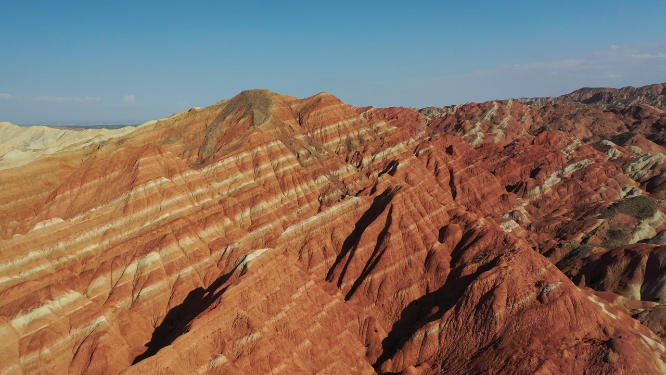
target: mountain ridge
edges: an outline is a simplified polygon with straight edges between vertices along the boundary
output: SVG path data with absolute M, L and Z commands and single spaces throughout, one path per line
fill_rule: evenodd
M 453 107 L 416 111 L 406 108 L 353 107 L 324 92 L 302 100 L 263 90 L 250 90 L 206 108 L 195 108 L 140 126 L 128 134 L 49 154 L 20 167 L 0 170 L 0 293 L 1 371 L 9 374 L 51 372 L 123 374 L 194 373 L 383 373 L 423 374 L 476 372 L 547 373 L 663 373 L 666 367 L 662 303 L 614 287 L 632 283 L 612 272 L 598 281 L 586 280 L 614 254 L 661 254 L 666 225 L 665 114 L 645 105 L 631 105 L 618 109 L 578 108 L 564 104 L 531 105 L 517 100 L 470 103 Z M 641 285 L 658 285 L 658 274 L 644 273 Z M 651 255 L 629 256 L 624 265 Z
M 609 109 L 625 107 L 635 105 L 646 105 L 654 107 L 662 108 L 666 106 L 666 83 L 661 83 L 637 87 L 629 86 L 617 89 L 615 88 L 592 88 L 588 87 L 579 89 L 567 94 L 556 97 L 523 98 L 517 99 L 522 102 L 540 104 L 538 105 L 561 103 L 579 107 L 590 107 L 604 109 Z

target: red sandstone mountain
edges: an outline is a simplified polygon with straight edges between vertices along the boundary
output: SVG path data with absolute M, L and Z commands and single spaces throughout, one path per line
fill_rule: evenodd
M 666 227 L 665 115 L 662 108 L 631 106 L 609 110 L 573 107 L 562 104 L 534 106 L 511 100 L 416 111 L 405 108 L 355 108 L 324 92 L 304 100 L 255 89 L 203 109 L 195 109 L 141 126 L 128 135 L 68 148 L 40 157 L 24 166 L 0 170 L 0 371 L 4 374 L 72 373 L 105 374 L 301 374 L 396 373 L 410 374 L 507 373 L 528 374 L 629 373 L 656 374 L 666 372 L 666 321 L 661 310 L 661 247 Z

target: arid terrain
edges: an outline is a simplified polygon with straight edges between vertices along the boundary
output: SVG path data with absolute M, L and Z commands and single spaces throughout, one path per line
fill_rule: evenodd
M 353 107 L 324 92 L 303 100 L 262 90 L 246 91 L 206 108 L 196 108 L 133 128 L 73 130 L 0 124 L 0 374 L 500 374 L 666 374 L 666 83 L 638 88 L 583 89 L 556 98 L 523 98 L 425 109 Z

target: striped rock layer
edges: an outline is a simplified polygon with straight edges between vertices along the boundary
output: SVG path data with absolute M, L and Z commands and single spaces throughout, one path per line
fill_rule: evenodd
M 576 263 L 582 258 L 641 241 L 657 241 L 666 219 L 659 199 L 664 199 L 663 148 L 658 130 L 666 121 L 657 109 L 636 106 L 615 112 L 559 106 L 535 107 L 511 100 L 427 110 L 356 108 L 324 92 L 304 100 L 255 89 L 203 109 L 195 109 L 140 126 L 131 133 L 44 155 L 25 165 L 0 172 L 0 374 L 74 373 L 79 374 L 303 374 L 574 373 L 665 373 L 666 349 L 658 318 L 636 320 L 623 300 L 664 293 L 616 293 L 610 281 L 593 290 L 578 279 L 596 266 Z

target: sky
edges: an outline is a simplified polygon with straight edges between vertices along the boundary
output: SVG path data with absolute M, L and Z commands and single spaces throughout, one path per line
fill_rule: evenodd
M 304 98 L 325 91 L 352 105 L 427 107 L 519 97 L 558 96 L 582 87 L 624 87 L 666 82 L 666 1 L 637 0 L 517 1 L 243 1 L 16 1 L 0 0 L 0 120 L 16 123 L 90 123 L 139 122 L 162 118 L 195 106 L 204 107 L 234 96 L 245 89 L 265 88 L 278 93 Z

